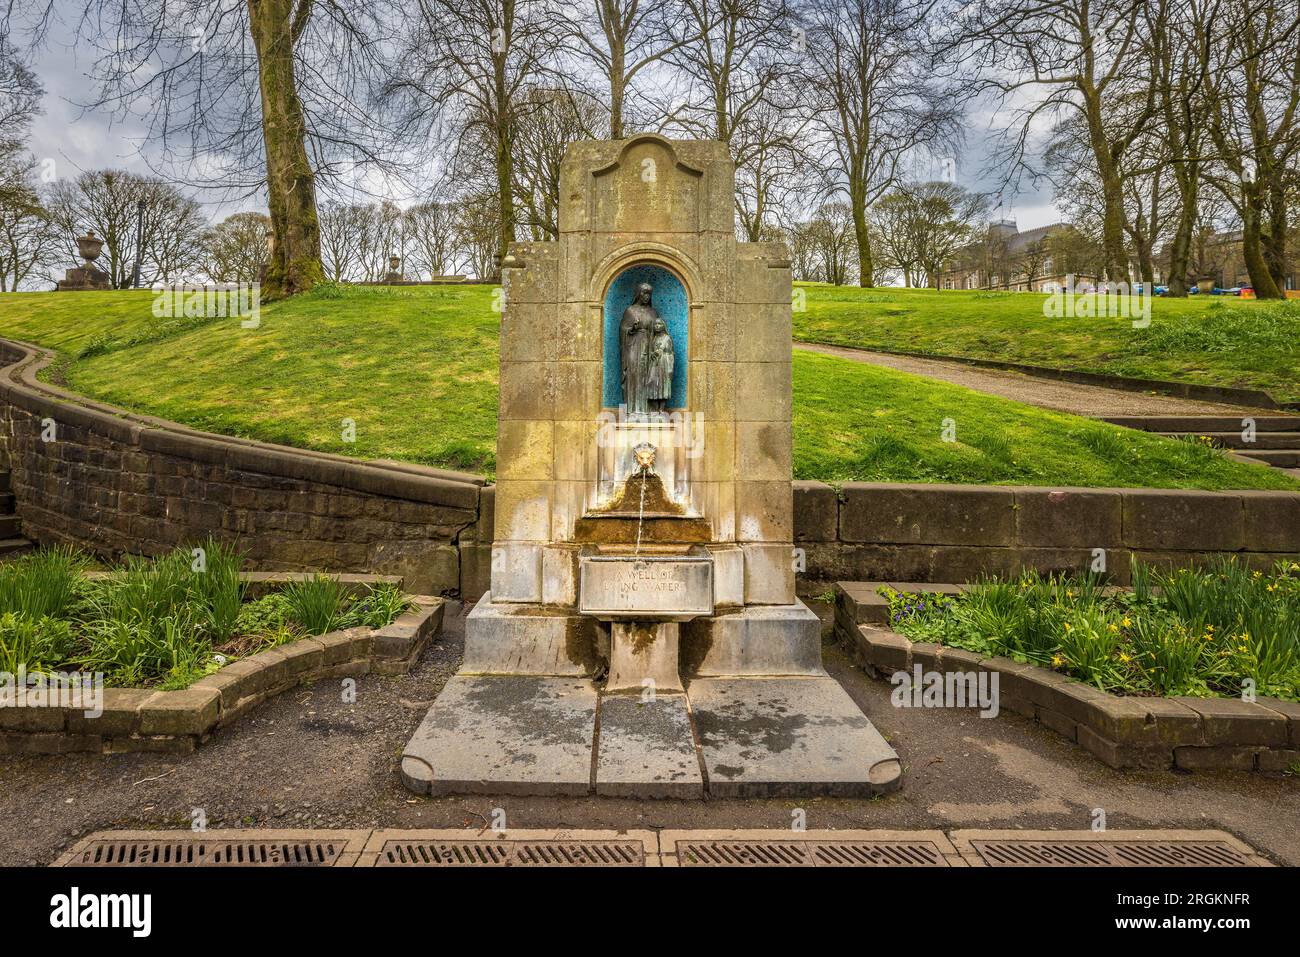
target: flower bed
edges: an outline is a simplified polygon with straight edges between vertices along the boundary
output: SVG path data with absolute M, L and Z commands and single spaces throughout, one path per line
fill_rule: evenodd
M 43 551 L 0 567 L 0 738 L 0 751 L 47 753 L 74 750 L 190 750 L 213 730 L 288 687 L 319 678 L 407 671 L 441 621 L 442 599 L 403 595 L 394 581 L 375 576 L 241 574 L 236 552 L 211 540 L 196 549 L 181 549 L 157 559 L 132 559 L 116 570 L 92 571 L 84 558 L 68 550 Z M 95 697 L 69 695 L 69 680 L 94 687 Z
M 901 592 L 883 585 L 891 628 L 914 641 L 933 642 L 990 656 L 1004 656 L 1069 675 L 1105 691 L 1129 695 L 1242 697 L 1243 692 L 1300 701 L 1300 564 L 1279 561 L 1271 573 L 1248 570 L 1229 558 L 1205 568 L 1160 571 L 1139 563 L 1132 565 L 1132 590 L 1108 588 L 1096 578 L 1065 578 L 1027 573 L 1014 580 L 987 579 L 970 584 L 960 595 Z
M 1024 578 L 959 586 L 840 582 L 836 589 L 836 632 L 863 665 L 896 681 L 899 672 L 997 676 L 999 709 L 1030 717 L 1077 743 L 1113 767 L 1297 771 L 1300 767 L 1300 702 L 1296 701 L 1297 569 L 1291 562 L 1277 567 L 1273 574 L 1246 572 L 1227 562 L 1212 570 L 1159 572 L 1137 567 L 1134 591 L 1102 587 L 1096 580 Z

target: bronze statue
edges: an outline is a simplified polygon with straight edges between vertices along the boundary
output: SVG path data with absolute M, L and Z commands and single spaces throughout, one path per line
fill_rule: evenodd
M 672 394 L 672 382 L 674 358 L 673 343 L 662 318 L 656 317 L 653 322 L 647 365 L 646 388 L 647 402 L 650 412 L 660 414 L 665 413 Z
M 645 415 L 650 412 L 664 412 L 672 393 L 672 340 L 663 321 L 650 303 L 653 292 L 649 282 L 641 282 L 627 309 L 623 310 L 623 320 L 619 325 L 619 354 L 623 364 L 623 401 L 629 415 Z M 663 384 L 663 355 L 658 358 L 658 372 L 651 372 L 651 355 L 660 335 L 667 341 L 667 392 Z

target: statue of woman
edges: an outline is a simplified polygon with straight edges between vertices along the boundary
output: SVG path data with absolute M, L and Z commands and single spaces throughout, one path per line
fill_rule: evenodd
M 649 347 L 647 375 L 646 380 L 646 398 L 650 412 L 661 414 L 667 411 L 667 407 L 672 394 L 672 381 L 674 362 L 673 342 L 663 319 L 657 317 L 653 320 L 652 335 Z
M 636 288 L 633 301 L 625 310 L 620 325 L 620 347 L 623 399 L 627 415 L 645 415 L 649 410 L 646 383 L 650 345 L 653 334 L 653 323 L 660 318 L 651 304 L 652 286 L 648 283 L 641 283 Z

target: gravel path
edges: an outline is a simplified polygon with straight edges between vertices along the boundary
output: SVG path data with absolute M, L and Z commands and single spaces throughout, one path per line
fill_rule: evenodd
M 1104 808 L 1109 828 L 1168 827 L 1227 829 L 1278 861 L 1300 866 L 1300 779 L 1282 776 L 1111 771 L 1073 744 L 1017 715 L 982 720 L 971 712 L 892 708 L 889 683 L 868 679 L 834 646 L 826 645 L 827 666 L 904 758 L 902 791 L 883 799 L 648 801 L 603 798 L 417 797 L 404 789 L 396 772 L 401 749 L 461 657 L 463 618 L 449 609 L 444 634 L 430 646 L 411 676 L 359 678 L 357 704 L 345 705 L 332 681 L 283 693 L 187 756 L 137 754 L 0 757 L 0 866 L 50 862 L 78 838 L 101 828 L 187 828 L 196 809 L 202 810 L 210 827 L 481 828 L 498 806 L 505 809 L 507 826 L 523 828 L 789 828 L 794 807 L 805 808 L 808 828 L 905 828 L 997 827 L 1078 829 L 1091 827 L 1093 808 Z
M 948 382 L 982 392 L 1050 409 L 1096 418 L 1125 415 L 1133 415 L 1264 414 L 1264 410 L 1147 393 L 1141 393 L 1060 381 L 1014 372 L 979 367 L 960 362 L 900 356 L 857 349 L 801 342 L 794 342 L 795 348 L 909 372 Z

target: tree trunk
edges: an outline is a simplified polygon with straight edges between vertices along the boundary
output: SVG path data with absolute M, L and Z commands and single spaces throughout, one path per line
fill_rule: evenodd
M 1104 204 L 1102 239 L 1106 277 L 1111 282 L 1126 280 L 1128 276 L 1128 260 L 1124 237 L 1125 219 L 1123 201 L 1123 181 L 1117 170 L 1118 157 L 1114 155 L 1106 138 L 1101 106 L 1096 93 L 1085 91 L 1086 113 L 1090 143 L 1101 181 Z
M 852 203 L 855 237 L 857 243 L 860 273 L 859 278 L 859 287 L 870 288 L 874 286 L 874 265 L 867 224 L 865 204 L 855 198 Z
M 1187 297 L 1189 288 L 1187 280 L 1189 269 L 1192 242 L 1196 218 L 1196 187 L 1192 184 L 1190 192 L 1186 189 L 1182 190 L 1181 206 L 1170 248 L 1170 259 L 1167 294 L 1172 297 L 1183 298 Z
M 267 269 L 263 298 L 275 299 L 307 291 L 324 278 L 313 173 L 305 146 L 306 125 L 303 107 L 297 92 L 291 26 L 294 10 L 293 0 L 248 0 L 251 33 L 258 58 L 264 146 L 266 156 L 268 205 L 274 238 L 274 250 Z
M 1269 197 L 1269 227 L 1263 238 L 1263 253 L 1278 294 L 1278 298 L 1285 298 L 1287 263 L 1286 247 L 1287 243 L 1287 213 L 1285 191 L 1275 178 Z
M 1259 206 L 1259 187 L 1255 184 L 1249 184 L 1245 186 L 1242 208 L 1242 254 L 1256 297 L 1260 299 L 1278 299 L 1283 297 L 1275 282 L 1268 262 L 1263 252 L 1261 214 Z
M 516 220 L 514 202 L 512 153 L 513 127 L 512 105 L 509 101 L 506 83 L 506 52 L 495 56 L 495 98 L 497 113 L 495 127 L 495 156 L 498 197 L 498 251 L 495 278 L 499 278 L 501 261 L 505 258 L 509 246 L 515 239 Z
M 625 56 L 622 47 L 611 50 L 611 63 L 609 71 L 610 91 L 610 138 L 616 140 L 623 138 L 623 109 L 625 90 L 624 78 Z

